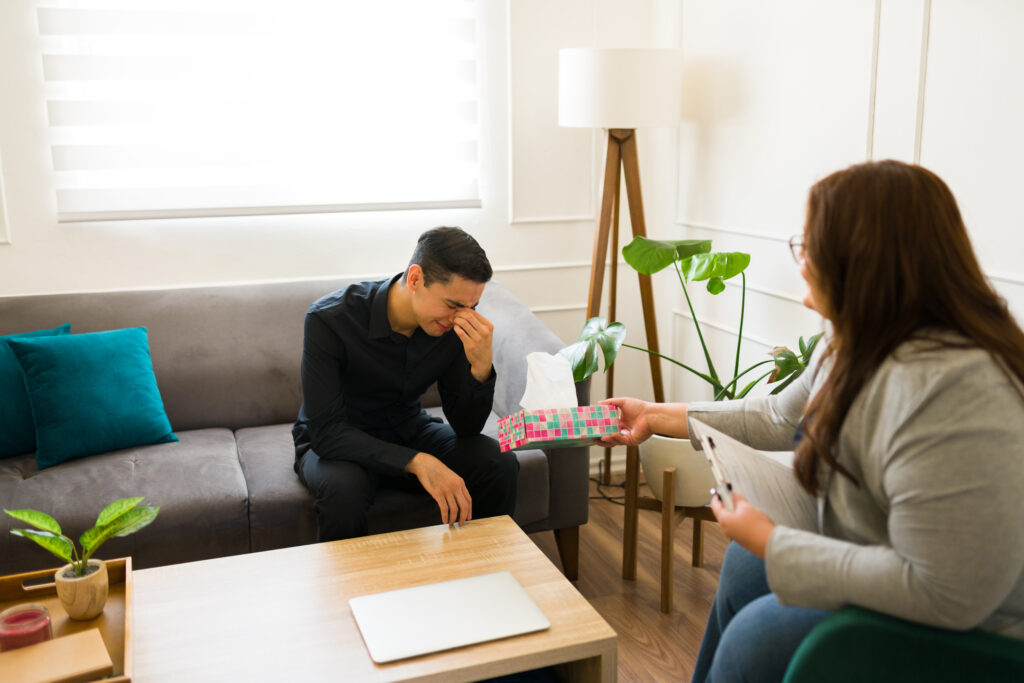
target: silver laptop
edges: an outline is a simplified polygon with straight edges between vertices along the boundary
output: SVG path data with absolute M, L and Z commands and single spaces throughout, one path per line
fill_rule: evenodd
M 373 662 L 383 663 L 483 642 L 548 629 L 550 622 L 508 570 L 352 598 L 349 605 Z

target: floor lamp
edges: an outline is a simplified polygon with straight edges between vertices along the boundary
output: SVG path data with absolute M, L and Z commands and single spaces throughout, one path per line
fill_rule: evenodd
M 597 218 L 587 306 L 587 319 L 599 315 L 606 263 L 610 246 L 612 256 L 609 269 L 609 320 L 616 320 L 616 304 L 619 236 L 620 176 L 624 178 L 633 236 L 646 236 L 636 137 L 638 128 L 678 125 L 681 115 L 681 51 L 674 49 L 605 49 L 572 48 L 559 50 L 559 126 L 606 129 L 607 141 L 600 210 Z M 651 351 L 659 352 L 651 277 L 638 274 L 647 345 Z M 650 364 L 655 401 L 665 401 L 660 358 L 650 355 Z M 610 483 L 611 449 L 606 447 L 602 483 Z M 614 370 L 614 365 L 606 370 L 607 395 L 614 395 Z

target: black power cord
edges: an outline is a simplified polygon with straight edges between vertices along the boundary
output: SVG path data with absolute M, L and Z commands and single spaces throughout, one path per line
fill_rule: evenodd
M 625 494 L 614 496 L 610 495 L 604 491 L 604 488 L 613 488 L 624 489 L 624 483 L 614 484 L 602 484 L 601 481 L 603 478 L 603 470 L 604 460 L 598 462 L 598 477 L 591 477 L 589 480 L 595 483 L 598 495 L 588 497 L 592 500 L 605 500 L 617 505 L 624 505 Z

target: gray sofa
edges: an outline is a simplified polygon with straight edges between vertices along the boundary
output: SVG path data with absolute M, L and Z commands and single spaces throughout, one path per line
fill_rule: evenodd
M 136 569 L 316 542 L 316 527 L 311 498 L 293 470 L 294 453 L 290 430 L 301 401 L 299 372 L 304 314 L 313 300 L 354 280 L 322 279 L 280 283 L 112 292 L 0 297 L 0 335 L 53 327 L 69 322 L 72 334 L 146 325 L 154 369 L 169 420 L 180 441 L 131 448 L 70 461 L 39 471 L 32 454 L 0 459 L 0 508 L 35 508 L 53 515 L 74 539 L 92 525 L 104 504 L 127 496 L 145 496 L 146 502 L 162 506 L 154 524 L 133 535 L 108 541 L 97 554 L 107 558 L 131 555 Z M 566 575 L 577 578 L 579 527 L 588 520 L 588 448 L 517 452 L 521 464 L 515 519 L 527 533 L 554 529 Z M 489 283 L 478 309 L 495 324 L 494 353 L 497 378 L 493 412 L 485 432 L 496 436 L 497 417 L 516 411 L 525 384 L 525 354 L 536 350 L 555 352 L 563 343 L 499 282 Z M 372 533 L 439 523 L 436 505 L 427 495 L 389 491 L 379 496 L 369 516 Z M 18 522 L 5 515 L 0 516 L 0 574 L 53 567 L 58 561 L 33 543 L 8 533 Z M 436 391 L 423 396 L 428 411 L 441 415 Z M 588 385 L 576 387 L 582 403 L 588 402 Z

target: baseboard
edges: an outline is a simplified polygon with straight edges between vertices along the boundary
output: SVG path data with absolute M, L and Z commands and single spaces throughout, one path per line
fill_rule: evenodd
M 605 451 L 604 447 L 595 446 L 591 447 L 590 464 L 590 477 L 597 477 L 602 472 Z M 610 472 L 614 475 L 625 475 L 626 463 L 626 456 L 625 449 L 620 447 L 612 450 L 611 465 Z

